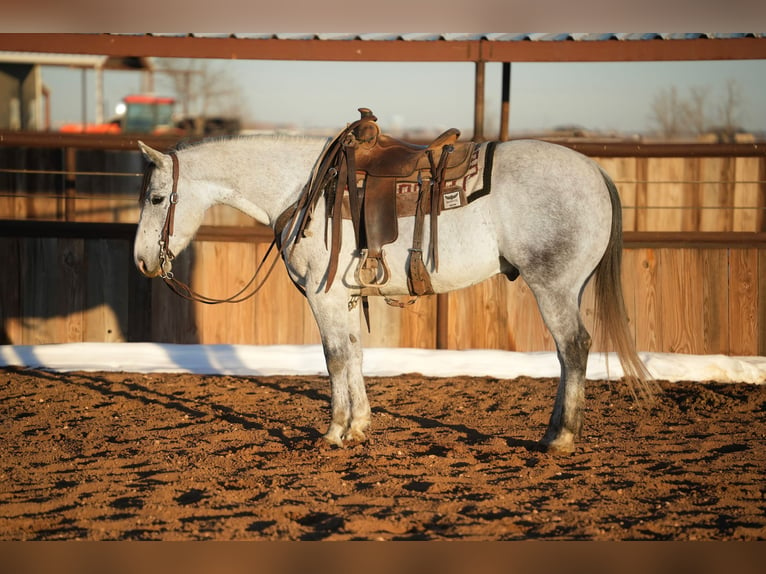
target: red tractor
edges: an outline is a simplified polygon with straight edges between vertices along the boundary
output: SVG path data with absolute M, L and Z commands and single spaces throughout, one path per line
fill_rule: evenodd
M 138 94 L 126 96 L 117 109 L 117 116 L 107 123 L 99 124 L 67 124 L 61 127 L 60 131 L 70 133 L 140 133 L 155 134 L 182 133 L 182 130 L 175 127 L 173 118 L 175 103 L 175 99 L 171 97 L 162 97 L 151 95 Z

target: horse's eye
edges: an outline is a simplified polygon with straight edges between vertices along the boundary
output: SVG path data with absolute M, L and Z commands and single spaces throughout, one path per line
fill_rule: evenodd
M 160 196 L 152 196 L 150 199 L 152 204 L 154 205 L 158 205 L 162 203 L 164 200 L 164 198 Z

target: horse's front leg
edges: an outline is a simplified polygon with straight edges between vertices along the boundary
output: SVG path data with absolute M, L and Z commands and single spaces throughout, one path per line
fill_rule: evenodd
M 348 310 L 348 295 L 345 290 L 338 288 L 326 293 L 321 292 L 309 295 L 309 302 L 316 319 L 319 328 L 331 385 L 331 421 L 324 438 L 330 443 L 341 447 L 344 440 L 361 440 L 365 438 L 364 432 L 370 424 L 370 409 L 362 373 L 362 361 L 361 330 L 358 310 Z

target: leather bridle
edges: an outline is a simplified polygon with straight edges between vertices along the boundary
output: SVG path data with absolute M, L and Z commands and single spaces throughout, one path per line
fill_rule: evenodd
M 223 299 L 219 299 L 206 296 L 194 291 L 189 285 L 177 279 L 171 271 L 165 271 L 165 264 L 173 261 L 175 257 L 169 246 L 169 242 L 174 230 L 175 209 L 179 198 L 178 194 L 179 162 L 176 153 L 169 153 L 172 160 L 172 188 L 168 200 L 169 205 L 159 239 L 159 262 L 161 272 L 160 276 L 168 287 L 175 293 L 185 299 L 206 304 L 235 303 L 244 301 L 254 296 L 263 286 L 275 267 L 278 258 L 275 258 L 262 280 L 248 293 L 245 292 L 252 286 L 277 243 L 276 237 L 271 243 L 267 251 L 256 268 L 252 278 L 247 282 L 243 288 L 233 295 Z M 142 206 L 148 197 L 148 188 L 154 166 L 152 163 L 145 173 L 140 198 Z
M 178 194 L 177 190 L 179 175 L 179 163 L 176 153 L 171 153 L 170 156 L 172 160 L 172 189 L 168 199 L 168 208 L 159 241 L 159 260 L 161 273 L 160 276 L 163 280 L 170 280 L 174 279 L 172 271 L 165 271 L 165 263 L 174 261 L 175 256 L 169 247 L 169 241 L 174 229 L 175 209 L 178 199 Z

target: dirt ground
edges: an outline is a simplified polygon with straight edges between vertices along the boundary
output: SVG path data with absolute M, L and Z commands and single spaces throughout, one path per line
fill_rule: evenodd
M 535 448 L 549 417 L 556 382 L 550 379 L 430 378 L 417 375 L 367 379 L 374 420 L 368 441 L 337 449 L 319 439 L 328 419 L 328 383 L 325 377 L 242 377 L 177 374 L 71 373 L 0 369 L 0 540 L 412 540 L 435 539 L 486 540 L 532 539 L 565 540 L 766 540 L 766 385 L 699 383 L 662 383 L 663 392 L 651 408 L 638 407 L 618 383 L 589 383 L 585 430 L 575 455 L 551 456 Z

